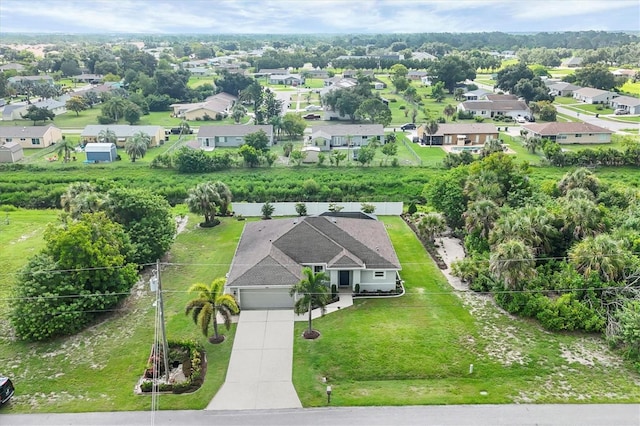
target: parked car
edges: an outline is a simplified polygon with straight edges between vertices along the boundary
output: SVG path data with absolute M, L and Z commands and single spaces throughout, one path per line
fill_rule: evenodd
M 317 105 L 309 105 L 304 109 L 307 111 L 318 111 L 322 109 L 322 107 Z
M 320 114 L 319 114 L 310 113 L 303 116 L 303 119 L 310 120 L 317 120 L 321 118 Z
M 527 121 L 524 116 L 519 116 L 517 117 L 516 118 L 516 122 L 519 123 L 526 123 Z
M 5 403 L 9 401 L 14 394 L 15 390 L 13 384 L 9 378 L 4 377 L 0 376 L 0 405 Z
M 175 135 L 180 134 L 181 134 L 182 129 L 179 127 L 175 128 L 171 128 L 170 133 Z M 186 131 L 187 134 L 193 134 L 193 129 L 188 129 L 190 130 Z
M 629 110 L 618 108 L 620 109 L 616 109 L 614 112 L 615 115 L 625 115 L 629 114 Z
M 416 129 L 416 125 L 413 123 L 406 123 L 400 127 L 402 131 L 410 130 L 414 130 Z

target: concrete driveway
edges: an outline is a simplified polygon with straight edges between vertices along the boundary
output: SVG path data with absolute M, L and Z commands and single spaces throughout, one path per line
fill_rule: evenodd
M 303 408 L 291 381 L 292 375 L 294 312 L 290 310 L 273 310 L 271 311 L 244 311 L 240 314 L 226 380 L 207 408 L 209 410 L 279 409 L 288 408 Z

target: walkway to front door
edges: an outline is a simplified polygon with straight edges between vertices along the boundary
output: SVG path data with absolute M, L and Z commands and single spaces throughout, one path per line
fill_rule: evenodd
M 225 382 L 208 406 L 207 410 L 228 410 L 290 408 L 303 408 L 292 383 L 292 373 L 294 313 L 290 310 L 273 310 L 271 311 L 242 311 L 238 323 L 230 361 Z

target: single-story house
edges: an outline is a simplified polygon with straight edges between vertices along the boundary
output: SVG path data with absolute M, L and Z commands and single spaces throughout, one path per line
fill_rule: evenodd
M 37 75 L 35 76 L 17 76 L 9 77 L 7 81 L 10 83 L 20 83 L 29 81 L 35 83 L 46 83 L 54 86 L 54 80 L 51 76 L 45 75 Z
M 381 124 L 345 124 L 338 125 L 313 126 L 309 139 L 312 146 L 317 146 L 322 151 L 328 151 L 335 148 L 359 147 L 368 145 L 373 140 L 377 140 L 380 144 L 384 144 L 385 138 L 384 129 Z
M 22 148 L 45 148 L 61 140 L 62 140 L 62 131 L 54 125 L 50 124 L 46 126 L 0 126 L 0 145 L 15 142 L 19 143 Z
M 117 147 L 124 147 L 126 141 L 138 132 L 142 132 L 150 136 L 151 140 L 150 147 L 156 147 L 165 141 L 165 132 L 163 127 L 159 126 L 154 126 L 118 125 L 112 124 L 110 125 L 87 125 L 81 133 L 81 140 L 85 143 L 97 142 L 101 131 L 112 130 L 116 135 L 117 139 L 116 143 Z
M 383 223 L 373 218 L 357 218 L 322 216 L 299 218 L 277 219 L 265 221 L 251 222 L 246 224 L 229 271 L 225 291 L 235 297 L 241 309 L 291 309 L 296 299 L 288 294 L 291 287 L 303 278 L 302 269 L 309 266 L 315 272 L 325 272 L 329 277 L 329 289 L 332 285 L 353 291 L 358 287 L 360 291 L 386 291 L 395 289 L 401 265 Z
M 24 66 L 18 63 L 8 63 L 0 66 L 0 71 L 7 71 L 14 70 L 20 72 L 18 71 L 22 71 L 26 68 Z
M 349 69 L 351 70 L 347 70 L 343 71 L 342 77 L 345 78 L 350 78 L 357 79 L 358 75 L 359 76 L 374 78 L 374 71 L 372 70 L 357 70 Z
M 572 96 L 575 91 L 580 89 L 583 87 L 564 82 L 558 82 L 548 86 L 549 93 L 554 96 L 568 97 Z
M 627 96 L 618 96 L 610 101 L 611 107 L 615 109 L 622 109 L 629 112 L 629 114 L 640 114 L 640 99 L 638 98 Z
M 427 71 L 413 70 L 409 70 L 407 76 L 408 79 L 413 80 L 421 80 L 422 76 L 423 77 L 429 76 Z
M 117 154 L 117 150 L 115 144 L 111 143 L 87 143 L 84 148 L 86 155 L 86 160 L 89 162 L 112 162 L 116 160 Z
M 472 100 L 478 100 L 486 97 L 486 95 L 491 93 L 490 91 L 483 89 L 476 89 L 478 90 L 469 91 L 464 93 L 463 95 L 467 101 Z
M 305 79 L 302 75 L 298 74 L 288 74 L 284 75 L 278 74 L 273 74 L 269 76 L 269 84 L 277 84 L 295 86 L 303 85 L 305 83 Z
M 324 86 L 319 92 L 321 96 L 325 96 L 328 93 L 334 90 L 346 88 L 353 87 L 357 85 L 357 80 L 349 78 L 344 78 L 336 76 L 323 81 Z
M 583 59 L 580 57 L 572 57 L 566 59 L 562 61 L 561 66 L 571 68 L 576 68 L 582 66 Z
M 213 70 L 210 69 L 205 67 L 196 67 L 192 68 L 187 69 L 192 75 L 199 76 L 205 76 L 213 74 Z
M 616 93 L 604 90 L 587 87 L 582 88 L 574 91 L 573 94 L 573 98 L 585 103 L 594 104 L 608 104 L 613 98 L 619 96 Z
M 104 80 L 104 76 L 100 74 L 82 74 L 74 76 L 72 78 L 73 82 L 77 82 L 95 84 L 103 83 L 101 82 Z
M 19 142 L 8 142 L 0 146 L 0 163 L 14 163 L 20 160 L 24 157 L 24 152 L 22 147 Z
M 329 75 L 328 71 L 324 70 L 304 70 L 304 73 L 309 74 L 307 75 L 311 78 L 315 78 L 324 79 L 329 77 Z
M 279 75 L 288 75 L 289 71 L 285 69 L 281 68 L 277 69 L 261 69 L 254 75 L 258 76 L 260 75 L 264 76 Z
M 491 140 L 495 139 L 499 139 L 499 133 L 495 125 L 491 123 L 444 123 L 438 125 L 438 129 L 436 133 L 430 136 L 425 130 L 425 125 L 420 125 L 417 130 L 418 137 L 423 144 L 442 145 L 457 145 L 461 146 L 468 145 L 482 145 Z
M 586 122 L 551 122 L 547 123 L 531 123 L 523 124 L 522 127 L 528 131 L 528 137 L 538 137 L 551 140 L 561 144 L 572 144 L 607 143 L 611 142 L 612 131 Z
M 376 90 L 383 90 L 385 88 L 385 84 L 382 82 L 374 82 L 373 84 L 373 88 Z
M 19 104 L 14 104 L 5 106 L 2 112 L 2 120 L 8 121 L 15 120 L 24 120 L 23 115 L 26 115 L 29 107 L 33 105 L 40 108 L 47 108 L 56 115 L 66 113 L 66 107 L 65 103 L 54 99 L 47 99 L 30 104 L 21 103 Z
M 618 69 L 613 71 L 612 70 L 612 74 L 617 77 L 624 77 L 633 78 L 638 72 L 634 70 L 630 69 Z
M 411 57 L 410 59 L 419 61 L 424 60 L 437 60 L 437 57 L 433 55 L 426 52 L 412 52 Z
M 202 149 L 213 149 L 217 147 L 238 147 L 244 144 L 246 135 L 255 133 L 261 130 L 264 131 L 269 139 L 268 145 L 271 146 L 274 141 L 273 125 L 213 125 L 211 126 L 200 126 L 197 136 L 198 144 Z
M 475 100 L 465 101 L 459 104 L 457 108 L 458 111 L 470 112 L 473 116 L 479 116 L 487 118 L 492 118 L 496 116 L 509 116 L 514 119 L 520 116 L 525 117 L 531 117 L 531 112 L 525 101 L 515 100 L 495 100 L 487 99 L 485 100 Z M 486 95 L 487 98 L 492 95 Z
M 213 119 L 219 114 L 225 117 L 230 113 L 238 97 L 222 92 L 204 99 L 206 101 L 195 103 L 186 103 L 172 104 L 173 111 L 173 115 L 184 119 L 190 121 L 199 119 L 202 120 L 207 116 Z
M 431 86 L 435 80 L 435 77 L 433 76 L 424 76 L 420 78 L 421 84 L 425 85 L 426 86 Z

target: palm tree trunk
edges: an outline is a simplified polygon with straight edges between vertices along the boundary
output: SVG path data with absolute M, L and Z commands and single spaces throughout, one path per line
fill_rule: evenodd
M 214 336 L 216 340 L 219 339 L 218 327 L 217 318 L 217 313 L 214 308 L 213 319 Z
M 309 299 L 308 314 L 308 330 L 310 334 L 312 331 L 312 311 L 311 298 Z

